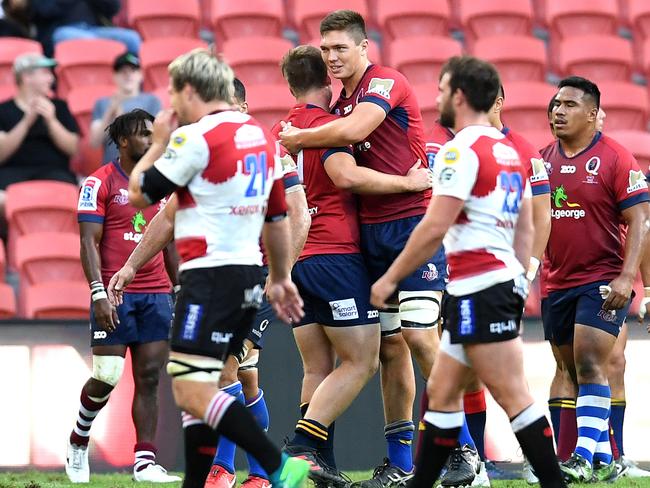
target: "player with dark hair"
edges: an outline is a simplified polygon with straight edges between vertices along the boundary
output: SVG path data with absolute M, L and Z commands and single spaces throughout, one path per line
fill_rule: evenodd
M 430 488 L 438 477 L 445 461 L 455 446 L 463 423 L 462 399 L 464 387 L 473 370 L 508 415 L 515 435 L 539 476 L 542 487 L 563 487 L 564 483 L 554 453 L 551 431 L 542 409 L 535 404 L 529 392 L 523 370 L 522 345 L 518 331 L 527 289 L 525 270 L 530 260 L 533 238 L 531 192 L 526 170 L 515 148 L 498 129 L 491 126 L 488 114 L 498 93 L 500 82 L 495 68 L 490 64 L 472 57 L 461 57 L 441 77 L 438 101 L 441 125 L 454 128 L 457 135 L 438 152 L 434 166 L 434 197 L 424 218 L 411 235 L 403 251 L 384 276 L 372 286 L 372 304 L 382 306 L 400 281 L 437 249 L 444 238 L 450 276 L 444 303 L 444 328 L 440 351 L 428 382 L 429 410 L 425 416 L 426 427 L 412 484 L 412 488 Z
M 177 283 L 177 259 L 172 245 L 164 253 L 159 252 L 146 262 L 117 309 L 110 304 L 104 286 L 141 239 L 146 227 L 163 203 L 140 211 L 128 202 L 128 179 L 134 167 L 151 145 L 153 116 L 142 110 L 137 109 L 117 117 L 105 130 L 118 148 L 120 158 L 100 168 L 83 182 L 78 204 L 78 216 L 81 240 L 81 260 L 91 291 L 92 306 L 90 320 L 94 372 L 81 391 L 81 404 L 76 424 L 70 436 L 65 468 L 70 482 L 89 482 L 88 447 L 91 424 L 107 402 L 122 374 L 127 347 L 131 352 L 135 388 L 132 411 L 136 433 L 135 458 L 133 476 L 136 481 L 165 482 L 179 481 L 180 477 L 168 475 L 155 461 L 156 449 L 154 444 L 157 424 L 159 375 L 168 357 L 169 345 L 168 339 L 172 313 L 171 284 L 165 273 L 165 266 L 173 284 Z
M 331 76 L 341 80 L 344 88 L 339 99 L 334 105 L 334 113 L 343 117 L 317 127 L 298 129 L 289 126 L 280 135 L 281 141 L 293 154 L 304 148 L 340 147 L 353 144 L 355 159 L 359 165 L 390 175 L 405 176 L 418 160 L 425 162 L 423 125 L 419 107 L 413 91 L 405 77 L 396 70 L 370 63 L 367 56 L 368 43 L 363 16 L 350 10 L 340 10 L 331 13 L 321 21 L 321 54 Z M 377 488 L 405 482 L 412 476 L 413 402 L 415 395 L 415 381 L 409 349 L 418 364 L 423 377 L 428 377 L 435 357 L 435 335 L 440 316 L 440 302 L 445 285 L 446 271 L 442 252 L 434 252 L 428 261 L 402 282 L 389 307 L 379 312 L 382 335 L 380 353 L 382 391 L 386 424 L 384 429 L 388 454 L 387 459 L 375 471 L 372 479 L 356 483 L 365 488 Z M 376 279 L 385 271 L 402 249 L 410 233 L 425 214 L 431 190 L 383 195 L 360 195 L 361 248 L 371 279 Z
M 549 339 L 559 350 L 562 360 L 578 390 L 576 405 L 577 429 L 577 444 L 572 456 L 561 465 L 566 479 L 572 481 L 610 480 L 617 476 L 609 440 L 609 422 L 611 403 L 611 392 L 608 380 L 609 359 L 629 307 L 633 285 L 647 238 L 650 213 L 648 190 L 644 175 L 630 152 L 597 130 L 600 91 L 594 83 L 582 77 L 569 77 L 560 81 L 552 112 L 552 125 L 558 140 L 544 149 L 542 155 L 549 165 L 549 174 L 552 190 L 552 229 L 546 253 L 545 267 L 548 271 L 545 282 L 548 291 L 543 318 Z M 590 244 L 586 247 L 574 239 L 581 235 L 590 235 Z M 628 228 L 624 239 L 620 226 L 622 221 Z

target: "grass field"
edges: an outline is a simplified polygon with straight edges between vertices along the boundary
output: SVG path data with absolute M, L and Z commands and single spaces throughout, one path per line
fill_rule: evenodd
M 26 472 L 0 472 L 0 488 L 68 488 L 84 486 L 91 488 L 110 488 L 129 487 L 148 488 L 165 486 L 171 488 L 178 488 L 180 483 L 162 485 L 150 483 L 136 483 L 132 481 L 130 473 L 110 474 L 101 474 L 91 475 L 91 482 L 87 485 L 77 485 L 69 483 L 63 472 L 45 472 L 30 471 Z M 623 478 L 614 483 L 619 488 L 650 488 L 650 478 L 633 479 Z M 492 481 L 492 488 L 526 488 L 530 486 L 522 480 L 512 481 Z M 372 475 L 372 471 L 357 471 L 346 473 L 354 480 L 366 479 Z M 589 484 L 589 488 L 611 488 L 612 484 L 599 483 L 601 484 Z M 239 482 L 243 480 L 244 474 L 238 473 Z

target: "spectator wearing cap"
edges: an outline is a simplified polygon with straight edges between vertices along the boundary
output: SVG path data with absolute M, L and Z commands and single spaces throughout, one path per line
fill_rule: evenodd
M 155 95 L 141 91 L 143 77 L 138 57 L 128 52 L 117 57 L 113 63 L 114 77 L 114 82 L 117 88 L 116 92 L 113 96 L 99 98 L 94 106 L 90 128 L 90 144 L 94 147 L 104 146 L 102 164 L 117 159 L 118 155 L 117 147 L 107 139 L 105 129 L 117 116 L 135 109 L 141 109 L 155 115 L 161 110 L 161 102 Z
M 76 183 L 75 175 L 70 171 L 70 158 L 76 153 L 79 139 L 77 125 L 65 101 L 49 97 L 54 78 L 52 70 L 57 62 L 38 53 L 27 53 L 16 58 L 13 67 L 17 89 L 17 96 L 0 104 L 0 217 L 4 214 L 4 189 L 10 184 L 29 180 L 44 179 Z
M 121 5 L 120 0 L 30 0 L 32 20 L 36 26 L 38 40 L 43 45 L 44 53 L 48 56 L 52 56 L 54 45 L 62 41 L 73 39 L 95 39 L 99 38 L 115 40 L 123 43 L 128 51 L 134 54 L 138 54 L 141 42 L 141 36 L 135 30 L 112 26 L 111 19 L 119 12 Z

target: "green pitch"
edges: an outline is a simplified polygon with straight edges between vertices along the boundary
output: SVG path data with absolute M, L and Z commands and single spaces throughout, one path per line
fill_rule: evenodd
M 118 488 L 122 487 L 153 488 L 159 488 L 163 486 L 174 488 L 180 487 L 180 483 L 172 483 L 163 485 L 150 483 L 136 483 L 132 481 L 130 473 L 110 474 L 101 474 L 91 475 L 91 482 L 86 485 L 78 485 L 69 483 L 64 473 L 60 472 L 44 472 L 31 471 L 27 472 L 0 472 L 0 488 L 78 488 L 82 486 L 89 488 Z M 650 478 L 633 479 L 623 478 L 614 483 L 617 488 L 650 488 Z M 522 479 L 514 481 L 492 481 L 492 488 L 530 488 Z M 372 475 L 372 471 L 357 471 L 346 473 L 354 480 L 366 479 Z M 591 488 L 612 488 L 612 484 L 601 483 L 585 485 Z M 244 478 L 244 473 L 237 473 L 240 483 Z M 314 486 L 308 483 L 307 488 Z

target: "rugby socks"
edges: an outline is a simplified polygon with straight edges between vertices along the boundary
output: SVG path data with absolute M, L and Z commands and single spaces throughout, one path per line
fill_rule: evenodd
M 423 418 L 425 427 L 421 439 L 420 447 L 416 463 L 414 476 L 409 483 L 409 488 L 431 488 L 438 477 L 452 450 L 456 448 L 461 427 L 464 422 L 464 411 L 450 412 L 427 411 Z
M 236 449 L 237 445 L 225 436 L 221 436 L 217 447 L 217 451 L 213 461 L 213 465 L 218 465 L 222 467 L 231 474 L 235 472 L 234 462 Z M 235 397 L 238 402 L 244 403 L 244 395 L 243 395 L 241 382 L 238 381 L 221 389 L 224 392 Z
M 414 425 L 412 421 L 408 420 L 402 420 L 391 423 L 385 426 L 384 432 L 387 443 L 387 453 L 390 464 L 397 467 L 407 473 L 411 472 L 413 468 L 412 447 L 411 449 L 414 433 Z
M 155 463 L 157 450 L 155 446 L 151 443 L 145 442 L 140 442 L 135 444 L 134 449 L 134 454 L 135 458 L 134 463 L 134 471 L 139 472 L 146 468 L 150 465 Z
M 69 439 L 70 443 L 82 447 L 88 445 L 89 441 L 90 429 L 94 420 L 99 412 L 107 403 L 111 393 L 101 398 L 91 397 L 86 393 L 86 387 L 84 386 L 81 391 L 80 404 L 77 420 L 75 426 L 72 431 Z
M 610 396 L 610 389 L 608 385 L 592 384 L 581 384 L 579 388 L 576 404 L 576 413 L 578 437 L 575 452 L 592 464 L 594 453 L 598 450 L 599 454 L 598 461 L 605 462 L 607 458 L 607 450 L 609 450 L 609 460 L 607 464 L 611 461 L 611 450 L 608 439 Z
M 619 456 L 624 456 L 623 439 L 623 429 L 626 405 L 626 399 L 611 399 L 610 422 Z
M 485 441 L 484 441 L 486 421 L 486 409 L 485 390 L 483 389 L 477 391 L 464 394 L 464 404 L 465 418 L 470 435 L 474 442 L 479 455 L 481 459 L 485 460 Z
M 327 439 L 326 443 L 323 447 L 319 449 L 319 453 L 321 457 L 329 467 L 336 468 L 336 463 L 334 451 L 334 442 L 335 422 L 331 422 L 333 423 L 327 428 Z M 301 418 L 304 418 L 309 406 L 309 402 L 305 402 L 300 405 Z
M 212 466 L 212 462 L 214 457 L 219 436 L 215 431 L 200 420 L 185 412 L 182 412 L 182 421 L 184 436 L 185 468 L 185 473 L 182 486 L 184 488 L 203 488 L 206 479 Z
M 593 463 L 599 462 L 608 465 L 612 462 L 613 458 L 612 447 L 610 441 L 610 431 L 608 425 L 607 428 L 603 431 L 601 433 L 593 455 Z
M 542 408 L 533 403 L 510 420 L 512 429 L 522 448 L 524 454 L 531 464 L 536 475 L 540 479 L 540 484 L 543 488 L 560 487 L 566 486 L 557 461 L 553 444 L 553 433 Z
M 295 435 L 289 444 L 303 446 L 317 450 L 320 452 L 327 446 L 328 438 L 328 427 L 312 419 L 303 418 L 297 421 L 295 429 Z
M 477 450 L 474 440 L 471 435 L 469 431 L 466 416 L 464 416 L 464 421 L 462 425 L 458 440 L 459 446 L 461 447 L 466 445 L 475 451 Z
M 577 432 L 576 411 L 575 400 L 566 399 L 561 406 L 560 417 L 560 425 L 558 439 L 557 455 L 561 461 L 565 461 L 569 459 L 576 446 L 578 433 Z
M 420 399 L 419 419 L 418 426 L 418 436 L 415 453 L 415 457 L 418 458 L 420 450 L 420 447 L 423 441 L 423 436 L 425 429 L 424 416 L 428 410 L 428 405 L 429 401 L 428 394 L 426 390 L 426 383 Z
M 561 416 L 562 407 L 565 402 L 569 402 L 571 404 L 575 407 L 575 401 L 570 398 L 566 398 L 557 397 L 553 398 L 549 398 L 548 404 L 552 426 L 554 433 L 554 437 L 556 444 L 559 444 L 559 439 Z
M 272 444 L 253 416 L 245 406 L 223 391 L 217 391 L 208 406 L 204 415 L 204 422 L 221 434 L 227 437 L 249 454 L 253 456 L 267 473 L 275 473 L 281 464 L 281 454 L 278 448 Z
M 247 398 L 245 405 L 263 431 L 267 433 L 269 426 L 269 413 L 264 398 L 264 393 L 262 389 L 259 389 L 257 396 L 249 400 Z M 247 453 L 246 454 L 249 466 L 249 474 L 252 475 L 263 478 L 268 479 L 268 475 L 254 457 Z

